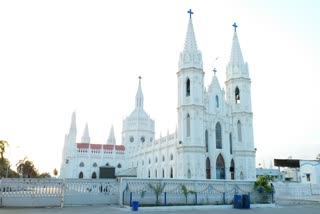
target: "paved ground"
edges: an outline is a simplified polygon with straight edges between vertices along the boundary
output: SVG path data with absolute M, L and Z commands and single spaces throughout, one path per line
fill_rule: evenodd
M 153 210 L 149 211 L 139 210 L 138 212 L 134 212 L 127 208 L 121 208 L 118 206 L 80 206 L 60 208 L 0 208 L 0 214 L 36 214 L 40 213 L 49 214 L 61 214 L 59 213 L 68 214 L 121 214 L 132 213 L 155 214 L 192 214 L 196 213 L 203 214 L 239 214 L 250 213 L 265 214 L 269 213 L 276 214 L 315 214 L 320 214 L 320 204 L 311 204 L 309 205 L 276 205 L 275 208 L 254 208 L 243 210 L 245 209 L 221 208 L 215 208 L 178 210 Z

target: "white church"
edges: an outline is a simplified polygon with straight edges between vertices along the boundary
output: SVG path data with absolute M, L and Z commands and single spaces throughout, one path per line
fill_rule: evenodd
M 115 166 L 115 176 L 129 174 L 141 178 L 223 179 L 232 180 L 256 180 L 255 159 L 255 149 L 253 135 L 251 100 L 251 82 L 248 69 L 248 64 L 244 61 L 240 47 L 235 24 L 230 59 L 226 67 L 226 74 L 225 89 L 221 87 L 215 74 L 209 86 L 205 88 L 204 81 L 204 73 L 201 53 L 197 45 L 190 12 L 190 16 L 184 48 L 180 54 L 177 73 L 178 91 L 178 102 L 177 111 L 178 117 L 177 128 L 175 132 L 159 139 L 155 139 L 155 122 L 150 117 L 144 108 L 144 100 L 140 78 L 135 100 L 135 107 L 130 115 L 123 120 L 121 145 L 117 145 L 112 127 L 106 144 L 94 144 L 90 142 L 88 126 L 86 125 L 80 142 L 77 142 L 76 116 L 73 112 L 69 133 L 65 137 L 60 174 L 60 178 L 98 178 L 100 166 Z

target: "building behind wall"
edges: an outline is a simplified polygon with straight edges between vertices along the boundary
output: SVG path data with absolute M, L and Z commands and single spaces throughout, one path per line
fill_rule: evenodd
M 86 125 L 80 143 L 76 143 L 77 133 L 75 112 L 72 116 L 70 130 L 65 139 L 61 169 L 61 177 L 68 178 L 96 178 L 99 173 L 99 166 L 114 166 L 116 175 L 128 171 L 140 178 L 178 178 L 255 180 L 256 176 L 255 165 L 255 149 L 254 145 L 251 102 L 251 81 L 249 76 L 248 65 L 243 58 L 235 25 L 229 62 L 226 67 L 226 74 L 225 89 L 221 87 L 215 71 L 209 87 L 205 87 L 204 82 L 205 73 L 203 69 L 202 56 L 201 52 L 198 48 L 192 21 L 190 16 L 184 47 L 180 55 L 177 74 L 178 95 L 177 118 L 177 128 L 174 133 L 155 139 L 155 123 L 144 109 L 144 101 L 141 78 L 140 77 L 135 98 L 135 107 L 131 114 L 123 120 L 121 145 L 117 145 L 112 127 L 106 144 L 95 144 L 90 142 L 88 125 Z

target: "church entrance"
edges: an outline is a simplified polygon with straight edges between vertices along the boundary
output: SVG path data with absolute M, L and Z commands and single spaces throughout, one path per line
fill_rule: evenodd
M 211 179 L 211 168 L 210 161 L 209 157 L 207 157 L 206 162 L 206 179 Z
M 223 158 L 221 154 L 219 154 L 218 158 L 217 156 L 216 165 L 216 179 L 225 179 L 225 163 Z
M 232 158 L 230 166 L 230 174 L 231 180 L 232 180 L 236 179 L 234 178 L 235 176 L 234 177 L 235 172 L 234 174 L 234 167 L 235 169 L 234 165 L 234 161 Z

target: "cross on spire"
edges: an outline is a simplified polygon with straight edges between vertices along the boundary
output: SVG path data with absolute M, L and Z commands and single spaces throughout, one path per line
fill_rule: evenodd
M 217 71 L 216 68 L 213 69 L 214 74 L 215 76 Z
M 189 11 L 186 12 L 189 13 L 190 17 L 191 20 L 191 17 L 193 14 L 192 10 L 190 8 Z
M 232 25 L 234 28 L 234 32 L 236 32 L 236 28 L 239 26 L 235 23 Z

